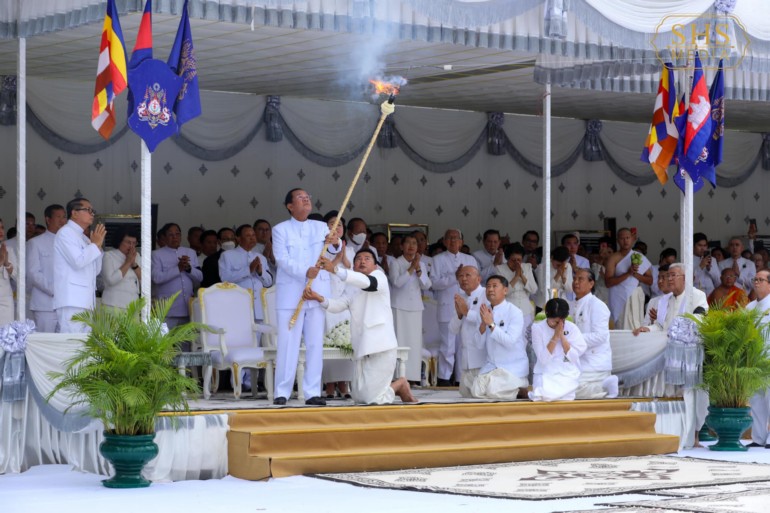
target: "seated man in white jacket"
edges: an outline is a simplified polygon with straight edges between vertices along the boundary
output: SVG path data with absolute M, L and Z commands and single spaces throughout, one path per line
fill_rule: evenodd
M 379 269 L 375 255 L 370 249 L 361 249 L 355 255 L 353 272 L 340 266 L 333 267 L 335 274 L 349 286 L 340 298 L 325 298 L 308 287 L 303 294 L 304 300 L 315 300 L 331 312 L 340 312 L 348 308 L 351 313 L 351 342 L 353 347 L 355 368 L 351 385 L 352 398 L 358 404 L 390 404 L 397 394 L 403 402 L 416 402 L 405 377 L 392 381 L 397 359 L 397 342 L 394 329 L 388 281 L 386 275 Z M 333 266 L 329 260 L 322 258 L 318 260 L 321 269 L 331 270 Z
M 458 281 L 462 292 L 454 296 L 455 313 L 449 323 L 450 333 L 460 336 L 460 354 L 456 356 L 461 359 L 461 374 L 459 383 L 459 392 L 462 397 L 472 397 L 471 389 L 474 381 L 485 362 L 486 354 L 484 347 L 477 347 L 475 340 L 478 333 L 480 320 L 479 311 L 481 305 L 486 303 L 484 287 L 480 286 L 481 278 L 478 268 L 470 266 L 463 266 L 458 273 Z
M 526 341 L 523 333 L 524 321 L 521 310 L 506 300 L 508 285 L 507 279 L 499 275 L 493 275 L 488 278 L 486 285 L 486 295 L 490 305 L 483 303 L 479 308 L 480 321 L 476 335 L 476 345 L 486 349 L 486 361 L 473 383 L 471 391 L 473 396 L 478 398 L 512 400 L 517 398 L 521 389 L 528 388 L 529 361 L 526 352 Z
M 577 326 L 580 330 L 587 345 L 587 350 L 580 356 L 581 371 L 578 388 L 576 392 L 576 399 L 586 399 L 613 398 L 618 396 L 618 377 L 611 375 L 612 365 L 612 353 L 609 328 L 610 309 L 592 293 L 596 280 L 592 270 L 583 268 L 579 268 L 574 276 L 573 285 L 576 301 L 571 307 L 571 312 Z

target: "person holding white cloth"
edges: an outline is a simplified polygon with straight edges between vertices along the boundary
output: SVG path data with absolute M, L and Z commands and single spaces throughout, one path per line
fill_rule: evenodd
M 545 320 L 535 322 L 532 326 L 532 347 L 537 357 L 533 377 L 533 389 L 529 396 L 534 401 L 551 401 L 574 400 L 578 389 L 581 371 L 580 357 L 585 352 L 587 345 L 578 327 L 566 319 L 569 313 L 569 305 L 565 299 L 553 298 L 546 303 L 544 309 L 546 316 Z
M 633 293 L 641 283 L 650 286 L 652 282 L 651 264 L 645 256 L 632 250 L 637 237 L 627 228 L 621 228 L 617 233 L 619 250 L 608 257 L 606 265 L 605 280 L 606 285 L 609 290 L 609 306 L 615 329 L 625 329 L 634 328 L 630 324 L 640 325 L 644 316 L 643 305 L 643 299 L 639 305 L 640 310 L 633 315 L 625 315 L 626 304 Z M 640 263 L 633 263 L 634 259 L 639 259 Z M 635 319 L 639 322 L 634 322 L 630 320 Z
M 307 301 L 317 301 L 323 308 L 333 312 L 340 312 L 348 308 L 351 313 L 351 342 L 353 347 L 355 367 L 351 388 L 352 397 L 357 404 L 390 404 L 397 394 L 403 402 L 416 402 L 405 376 L 393 381 L 393 376 L 397 361 L 397 342 L 395 334 L 388 281 L 383 271 L 378 268 L 375 254 L 369 249 L 361 249 L 355 255 L 353 272 L 338 265 L 333 267 L 335 274 L 349 286 L 341 297 L 336 299 L 323 297 L 317 291 L 306 288 L 302 297 Z M 319 263 L 320 269 L 331 269 L 333 264 L 328 259 L 320 258 Z
M 529 360 L 526 351 L 526 341 L 523 335 L 524 321 L 521 310 L 506 300 L 508 285 L 507 279 L 499 275 L 493 275 L 488 278 L 486 285 L 486 298 L 490 302 L 481 304 L 479 311 L 480 321 L 475 340 L 475 346 L 485 348 L 486 361 L 472 385 L 471 392 L 473 397 L 488 399 L 515 400 L 519 394 L 520 390 L 528 387 Z

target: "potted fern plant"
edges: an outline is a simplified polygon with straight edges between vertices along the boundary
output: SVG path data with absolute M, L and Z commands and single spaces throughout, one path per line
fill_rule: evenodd
M 751 424 L 749 401 L 754 394 L 770 386 L 770 352 L 764 343 L 770 335 L 770 324 L 763 322 L 764 311 L 741 308 L 733 310 L 717 306 L 701 316 L 688 315 L 696 324 L 703 343 L 704 355 L 702 387 L 708 391 L 710 404 L 706 424 L 718 435 L 718 442 L 708 448 L 718 451 L 744 451 L 748 449 L 740 442 L 741 436 Z
M 50 377 L 58 382 L 48 398 L 61 389 L 70 392 L 73 403 L 69 406 L 86 405 L 89 416 L 101 420 L 105 427 L 104 440 L 100 446 L 100 452 L 113 466 L 116 475 L 103 481 L 104 486 L 115 488 L 147 487 L 151 483 L 140 475 L 144 465 L 157 455 L 158 448 L 154 441 L 156 416 L 163 410 L 188 411 L 186 395 L 199 393 L 197 380 L 179 374 L 172 361 L 179 351 L 181 342 L 191 341 L 202 327 L 194 322 L 178 326 L 168 331 L 162 324 L 176 296 L 155 302 L 146 323 L 139 318 L 145 299 L 134 300 L 124 311 L 103 306 L 77 314 L 73 319 L 86 324 L 91 329 L 82 346 L 65 364 L 66 368 L 63 373 L 51 373 Z

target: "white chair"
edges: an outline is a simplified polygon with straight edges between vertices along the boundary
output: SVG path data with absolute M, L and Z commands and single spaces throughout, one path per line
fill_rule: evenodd
M 204 330 L 200 333 L 203 350 L 211 354 L 213 371 L 218 383 L 218 371 L 229 369 L 232 371 L 234 394 L 236 398 L 240 398 L 242 386 L 240 372 L 243 368 L 251 368 L 252 395 L 256 395 L 257 370 L 266 366 L 262 348 L 259 347 L 257 333 L 271 330 L 270 328 L 254 323 L 253 295 L 250 289 L 245 289 L 227 282 L 216 284 L 198 291 L 200 314 L 200 322 L 208 326 L 211 331 Z
M 276 286 L 261 289 L 261 298 L 263 314 L 263 320 L 262 324 L 264 327 L 262 337 L 262 347 L 277 347 L 277 329 L 276 324 L 277 320 L 276 305 Z

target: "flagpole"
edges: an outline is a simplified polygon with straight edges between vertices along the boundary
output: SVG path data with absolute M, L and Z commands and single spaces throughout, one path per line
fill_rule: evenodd
M 681 261 L 685 268 L 685 292 L 684 290 L 687 311 L 692 311 L 692 294 L 694 274 L 693 267 L 693 260 L 694 184 L 689 172 L 684 173 L 684 192 L 680 197 L 680 235 Z M 692 82 L 694 75 L 694 58 L 692 72 L 689 62 L 686 68 L 685 75 L 685 93 L 686 103 L 689 107 Z
M 544 119 L 543 128 L 543 195 L 543 218 L 542 257 L 540 265 L 543 267 L 543 283 L 539 286 L 543 288 L 543 296 L 546 301 L 551 298 L 551 291 L 549 286 L 551 282 L 551 265 L 550 258 L 551 236 L 551 123 L 551 85 L 548 81 L 545 85 L 545 90 L 543 98 L 543 115 Z
M 26 164 L 26 38 L 19 37 L 17 80 L 17 221 L 17 253 L 18 259 L 16 272 L 18 320 L 25 321 L 26 317 L 26 235 L 26 187 L 27 183 Z
M 141 296 L 146 299 L 142 312 L 142 317 L 145 321 L 149 319 L 151 307 L 151 260 L 152 242 L 151 191 L 152 187 L 151 176 L 151 154 L 145 142 L 140 139 L 141 147 L 141 239 Z

